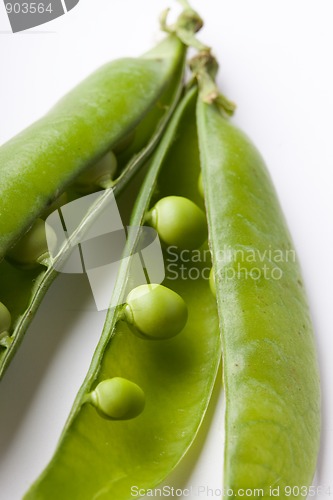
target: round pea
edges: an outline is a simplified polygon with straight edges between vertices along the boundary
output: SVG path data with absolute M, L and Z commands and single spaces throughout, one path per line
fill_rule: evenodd
M 10 328 L 11 324 L 11 315 L 9 311 L 5 305 L 1 302 L 0 303 L 0 335 L 5 332 L 7 333 Z
M 182 297 L 170 289 L 158 284 L 139 285 L 129 293 L 124 310 L 124 318 L 127 322 L 135 334 L 143 338 L 154 339 L 158 340 L 171 338 L 178 334 L 185 326 L 187 321 L 188 315 L 187 307 Z
M 112 151 L 110 151 L 102 157 L 99 161 L 85 170 L 75 179 L 74 188 L 78 193 L 87 194 L 95 191 L 101 188 L 111 187 L 113 178 L 117 169 L 117 161 L 116 157 Z
M 99 414 L 105 418 L 116 420 L 125 420 L 135 418 L 143 411 L 145 404 L 145 395 L 142 389 L 136 384 L 124 378 L 119 377 L 115 377 L 100 382 L 95 389 L 89 396 L 89 402 L 95 406 Z
M 183 249 L 192 249 L 199 248 L 207 238 L 207 226 L 205 214 L 197 205 L 187 198 L 176 196 L 168 196 L 158 201 L 148 216 L 148 221 L 157 231 L 162 241 L 168 245 L 174 245 Z
M 46 235 L 45 222 L 41 219 L 37 219 L 30 229 L 6 255 L 7 260 L 22 267 L 31 268 L 35 266 L 49 255 Z M 49 225 L 48 230 L 54 237 L 54 244 L 56 240 L 56 236 L 51 227 Z

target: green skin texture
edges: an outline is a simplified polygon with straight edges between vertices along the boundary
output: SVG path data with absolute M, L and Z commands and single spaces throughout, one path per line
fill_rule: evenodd
M 128 325 L 120 320 L 123 305 L 109 312 L 101 339 L 96 351 L 88 374 L 75 402 L 54 457 L 46 469 L 24 498 L 31 500 L 41 499 L 58 500 L 60 490 L 63 500 L 115 499 L 120 500 L 131 499 L 131 486 L 136 485 L 141 488 L 151 488 L 160 483 L 177 464 L 193 441 L 207 407 L 216 375 L 220 357 L 220 339 L 215 298 L 210 293 L 208 280 L 172 280 L 167 278 L 162 284 L 172 289 L 184 299 L 188 309 L 188 321 L 183 331 L 172 339 L 160 341 L 146 341 L 132 334 Z M 143 224 L 149 209 L 157 200 L 152 198 L 165 196 L 172 193 L 190 198 L 202 206 L 197 188 L 197 180 L 200 168 L 195 121 L 195 95 L 192 91 L 178 108 L 157 150 L 138 199 L 131 222 L 133 226 Z M 146 405 L 142 414 L 133 420 L 113 422 L 102 419 L 91 405 L 81 403 L 99 382 L 115 376 L 124 377 L 139 385 L 146 395 Z M 127 264 L 124 260 L 115 291 L 120 297 L 124 292 Z M 184 165 L 184 157 L 189 160 Z M 177 175 L 181 168 L 183 174 Z
M 145 56 L 152 57 L 153 61 L 148 61 L 150 67 L 151 63 L 156 64 L 155 57 L 165 56 L 164 80 L 160 80 L 160 74 L 155 82 L 155 90 L 149 99 L 145 98 L 146 108 L 142 114 L 140 122 L 135 129 L 135 144 L 130 144 L 131 155 L 124 160 L 118 161 L 117 176 L 115 180 L 113 190 L 115 195 L 119 200 L 119 195 L 134 175 L 145 163 L 155 148 L 177 102 L 182 88 L 182 77 L 184 69 L 185 49 L 178 41 L 172 38 L 167 39 Z M 3 260 L 0 264 L 0 300 L 7 305 L 12 317 L 12 325 L 9 333 L 13 342 L 6 348 L 0 346 L 0 379 L 8 367 L 23 338 L 26 331 L 47 290 L 57 275 L 56 271 L 50 267 L 38 266 L 31 269 L 15 268 Z M 30 203 L 31 207 L 39 196 L 39 189 L 50 189 L 50 184 L 38 186 L 29 181 L 30 177 L 27 173 L 25 177 L 31 198 Z M 127 114 L 129 122 L 123 125 L 123 137 L 128 138 L 127 129 L 133 127 L 138 117 L 137 103 L 133 112 Z M 11 192 L 7 186 L 1 184 L 0 191 L 6 187 L 8 197 L 16 207 L 16 188 Z M 18 218 L 16 209 L 12 215 L 16 217 L 17 230 L 24 234 L 24 228 L 25 220 Z M 50 154 L 52 158 L 56 159 L 55 144 L 50 144 Z M 6 218 L 2 217 L 0 209 L 0 226 L 6 224 Z M 0 158 L 2 158 L 2 152 L 10 143 L 0 148 Z M 146 68 L 146 62 L 141 59 L 139 64 Z M 123 60 L 117 62 L 116 66 L 126 64 Z M 131 100 L 130 95 L 126 90 L 126 98 Z M 96 157 L 96 152 L 91 151 L 92 157 Z M 22 148 L 24 148 L 23 133 L 22 134 Z M 66 197 L 62 196 L 63 202 L 66 203 Z M 96 128 L 96 123 L 88 122 Z M 4 202 L 0 198 L 0 208 Z M 2 174 L 2 166 L 0 166 L 0 177 Z M 46 212 L 44 207 L 43 216 L 46 217 Z M 5 240 L 11 237 L 8 233 Z M 153 82 L 149 81 L 149 89 Z M 142 109 L 142 102 L 138 109 Z M 51 204 L 46 208 L 50 210 Z M 111 92 L 115 91 L 112 86 Z
M 127 420 L 137 417 L 144 410 L 145 402 L 145 395 L 141 388 L 136 384 L 126 379 L 119 377 L 113 377 L 115 378 L 105 380 L 98 384 L 96 388 L 89 396 L 91 404 L 93 404 L 99 413 L 104 418 L 119 420 Z
M 211 248 L 215 272 L 215 282 L 221 325 L 226 403 L 225 425 L 224 488 L 232 488 L 236 499 L 238 488 L 264 489 L 264 499 L 272 498 L 269 494 L 269 487 L 280 488 L 280 498 L 289 498 L 284 491 L 285 486 L 310 486 L 315 470 L 320 438 L 320 389 L 315 345 L 309 310 L 297 260 L 292 258 L 276 263 L 267 257 L 262 263 L 258 256 L 268 249 L 286 251 L 294 248 L 272 183 L 261 156 L 244 134 L 227 121 L 214 105 L 205 104 L 199 99 L 197 107 L 198 129 Z M 245 278 L 245 267 L 249 273 L 252 268 L 261 268 L 265 263 L 271 269 L 277 265 L 283 272 L 282 280 Z M 226 247 L 243 252 L 245 256 L 257 251 L 255 262 L 243 262 L 239 251 L 237 259 L 218 259 L 218 251 Z M 238 269 L 238 263 L 243 270 L 238 277 L 223 279 L 227 271 Z
M 195 249 L 201 246 L 207 238 L 207 225 L 205 215 L 203 211 L 187 198 L 181 197 L 170 196 L 160 199 L 151 212 L 151 224 L 157 231 L 162 241 L 167 244 L 177 246 L 181 249 Z
M 160 340 L 170 338 L 178 334 L 184 327 L 187 321 L 188 314 L 186 305 L 183 299 L 177 294 L 168 288 L 158 284 L 140 285 L 132 290 L 127 297 L 124 312 L 125 319 L 132 328 L 135 333 L 143 338 Z
M 176 61 L 183 58 L 184 48 L 176 37 L 170 36 L 142 58 L 122 59 L 107 64 L 95 72 L 69 93 L 45 116 L 5 144 L 0 149 L 0 261 L 4 256 L 7 250 L 32 224 L 35 218 L 40 215 L 47 204 L 52 202 L 63 189 L 85 168 L 99 160 L 116 142 L 137 125 L 161 94 L 175 71 Z

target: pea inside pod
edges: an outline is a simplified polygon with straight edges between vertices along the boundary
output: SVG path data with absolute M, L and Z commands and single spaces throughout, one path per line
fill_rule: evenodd
M 192 201 L 184 197 L 176 196 L 170 196 L 162 198 L 158 201 L 150 212 L 147 217 L 147 222 L 156 229 L 162 241 L 168 245 L 175 245 L 181 249 L 192 249 L 199 248 L 207 238 L 207 225 L 204 212 Z
M 136 334 L 149 339 L 157 339 L 157 340 L 170 338 L 178 334 L 184 328 L 187 321 L 188 315 L 186 304 L 179 294 L 161 285 L 155 284 L 142 285 L 132 290 L 127 297 L 126 301 L 126 305 L 123 312 L 124 318 Z
M 141 388 L 133 382 L 121 377 L 113 377 L 115 378 L 105 380 L 99 383 L 97 387 L 87 396 L 87 402 L 90 402 L 95 407 L 102 417 L 114 420 L 128 420 L 136 417 L 142 413 L 145 405 L 145 395 Z

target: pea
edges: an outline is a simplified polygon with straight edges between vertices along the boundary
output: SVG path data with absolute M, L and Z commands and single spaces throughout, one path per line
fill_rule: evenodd
M 153 226 L 157 231 L 162 241 L 168 245 L 174 245 L 182 249 L 192 249 L 199 248 L 207 238 L 207 226 L 205 214 L 195 203 L 188 199 L 180 196 L 168 196 L 158 201 L 147 217 L 147 222 Z
M 74 188 L 79 194 L 87 194 L 102 188 L 112 187 L 114 178 L 117 168 L 117 161 L 116 157 L 112 151 L 110 151 L 105 155 L 96 163 L 85 170 L 75 179 Z
M 145 395 L 141 388 L 136 384 L 124 378 L 119 377 L 115 377 L 100 382 L 95 389 L 89 396 L 88 401 L 95 406 L 99 414 L 105 418 L 113 420 L 126 420 L 135 418 L 143 411 L 145 404 Z
M 41 219 L 37 219 L 30 229 L 8 253 L 6 259 L 12 263 L 25 268 L 33 268 L 47 259 L 49 255 L 48 245 L 47 243 L 45 227 L 45 222 Z M 54 245 L 56 241 L 56 236 L 51 227 L 48 228 L 50 235 L 54 234 Z
M 183 299 L 174 291 L 161 285 L 153 284 L 139 286 L 132 290 L 127 297 L 124 312 L 124 318 L 135 333 L 140 336 L 147 339 L 167 339 L 179 334 L 186 324 L 188 314 L 186 305 Z

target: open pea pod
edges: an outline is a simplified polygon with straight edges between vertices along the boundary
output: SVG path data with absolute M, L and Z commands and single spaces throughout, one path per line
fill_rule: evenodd
M 121 59 L 108 64 L 89 77 L 59 102 L 47 115 L 0 148 L 0 378 L 13 357 L 34 314 L 51 283 L 57 274 L 49 259 L 43 219 L 51 212 L 67 202 L 83 196 L 90 192 L 113 186 L 113 193 L 116 197 L 152 153 L 181 95 L 186 49 L 184 44 L 174 35 L 170 35 L 155 48 L 140 58 L 134 59 Z M 107 195 L 95 212 L 103 210 L 103 206 L 107 201 Z M 87 224 L 82 215 L 81 233 Z
M 210 268 L 209 252 L 203 243 L 208 235 L 204 212 L 199 208 L 204 204 L 196 186 L 200 170 L 195 119 L 196 88 L 181 102 L 154 156 L 133 212 L 127 250 L 130 258 L 122 261 L 113 299 L 121 305 L 109 310 L 102 336 L 95 353 L 87 376 L 79 392 L 53 458 L 42 474 L 26 495 L 26 499 L 57 499 L 60 491 L 62 498 L 89 500 L 93 498 L 125 500 L 135 497 L 138 489 L 152 488 L 162 481 L 177 464 L 193 441 L 208 405 L 220 359 L 220 341 L 215 297 L 210 292 L 208 277 Z M 135 280 L 133 265 L 141 235 L 141 228 L 147 221 L 156 226 L 164 245 L 164 259 L 166 267 L 166 277 L 162 285 L 154 284 L 141 285 L 131 289 Z M 191 239 L 191 249 L 183 246 L 181 225 Z M 195 264 L 188 263 L 189 252 L 195 252 Z M 192 265 L 196 266 L 196 279 L 190 278 Z M 118 420 L 141 413 L 132 420 Z M 145 395 L 146 404 L 143 411 L 142 389 Z M 178 219 L 170 216 L 178 211 Z M 186 258 L 182 259 L 182 252 L 186 252 Z
M 304 489 L 310 485 L 315 471 L 319 445 L 320 423 L 320 403 L 319 378 L 315 344 L 309 311 L 297 257 L 271 179 L 260 154 L 247 137 L 229 121 L 218 105 L 224 100 L 212 91 L 213 83 L 208 69 L 215 66 L 207 52 L 192 62 L 192 66 L 199 71 L 199 79 L 203 84 L 197 106 L 197 117 L 203 181 L 208 220 L 210 246 L 212 254 L 214 277 L 221 326 L 223 357 L 223 372 L 226 400 L 225 422 L 224 489 L 229 491 L 228 496 L 235 499 L 246 489 L 266 500 L 278 492 L 279 498 L 304 496 Z

